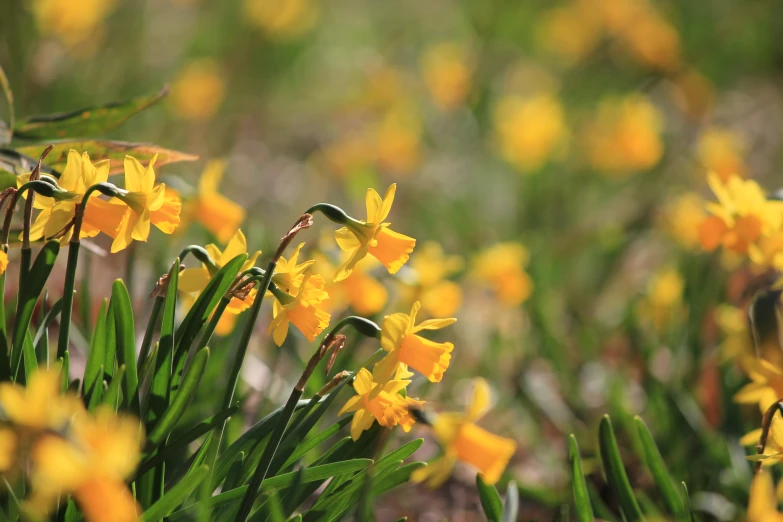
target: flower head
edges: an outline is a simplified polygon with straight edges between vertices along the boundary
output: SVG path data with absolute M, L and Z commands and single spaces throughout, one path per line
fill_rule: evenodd
M 783 397 L 783 370 L 765 360 L 749 356 L 741 358 L 740 362 L 746 374 L 751 378 L 752 382 L 746 385 L 735 394 L 734 401 L 743 404 L 758 404 L 762 414 L 773 404 Z
M 274 341 L 278 346 L 282 345 L 287 336 L 289 324 L 293 323 L 311 343 L 329 324 L 331 315 L 323 310 L 323 303 L 330 297 L 324 289 L 325 281 L 321 275 L 312 275 L 306 272 L 297 289 L 295 297 L 280 291 L 274 292 L 276 299 L 273 305 L 273 319 L 269 326 L 268 333 L 272 333 Z
M 421 307 L 418 301 L 413 304 L 410 315 L 402 313 L 393 314 L 385 317 L 382 325 L 381 346 L 388 353 L 375 367 L 373 372 L 377 380 L 382 382 L 391 379 L 401 367 L 405 368 L 409 367 L 421 373 L 432 382 L 440 382 L 449 365 L 453 348 L 453 344 L 449 342 L 439 344 L 416 334 L 424 330 L 439 330 L 456 322 L 456 318 L 431 319 L 415 325 L 416 316 Z
M 516 450 L 516 444 L 514 440 L 498 436 L 480 427 L 475 423 L 489 410 L 491 398 L 489 386 L 484 379 L 478 378 L 474 380 L 472 392 L 465 413 L 442 413 L 437 416 L 433 424 L 433 433 L 444 449 L 444 455 L 428 466 L 414 472 L 411 479 L 415 482 L 427 481 L 429 487 L 436 487 L 442 484 L 449 476 L 457 460 L 470 464 L 483 473 L 487 483 L 492 484 L 497 482 Z
M 470 92 L 473 69 L 472 57 L 465 46 L 450 42 L 443 42 L 429 48 L 421 58 L 421 68 L 424 80 L 437 106 L 443 110 L 449 110 L 460 105 L 466 98 Z
M 190 63 L 179 73 L 172 86 L 171 95 L 171 103 L 176 115 L 184 119 L 194 121 L 203 121 L 208 120 L 217 112 L 224 98 L 225 84 L 217 64 L 213 59 L 205 58 Z
M 350 430 L 352 439 L 357 441 L 362 432 L 368 430 L 376 420 L 382 427 L 391 428 L 399 424 L 403 427 L 404 431 L 408 432 L 415 421 L 408 408 L 422 406 L 423 402 L 399 394 L 411 381 L 403 378 L 407 373 L 403 371 L 396 374 L 394 379 L 380 382 L 366 369 L 362 367 L 357 374 L 353 384 L 356 395 L 347 401 L 338 415 L 354 412 Z
M 739 136 L 727 130 L 713 128 L 707 130 L 700 136 L 697 146 L 697 153 L 699 161 L 707 172 L 714 172 L 724 184 L 733 176 L 746 177 L 746 171 L 743 158 L 745 147 Z
M 406 287 L 410 301 L 420 300 L 423 310 L 432 316 L 440 318 L 453 315 L 460 307 L 462 300 L 462 291 L 459 285 L 445 278 L 461 270 L 463 263 L 462 257 L 456 255 L 446 256 L 438 243 L 430 241 L 424 244 L 413 257 L 410 262 L 410 267 L 415 276 L 415 284 Z
M 391 273 L 395 273 L 405 264 L 414 248 L 416 240 L 412 238 L 390 230 L 390 223 L 384 222 L 390 212 L 396 189 L 396 184 L 392 184 L 387 191 L 383 199 L 374 189 L 368 189 L 366 199 L 367 221 L 352 221 L 346 226 L 336 231 L 336 240 L 341 249 L 350 253 L 349 257 L 338 270 L 335 276 L 335 281 L 341 281 L 350 275 L 355 265 L 369 253 L 380 261 Z
M 778 500 L 776 497 L 771 471 L 763 469 L 754 476 L 750 490 L 749 503 L 747 511 L 747 520 L 750 522 L 779 522 L 783 521 L 783 513 L 778 510 Z
M 494 292 L 501 303 L 510 306 L 517 306 L 526 300 L 533 291 L 533 282 L 524 269 L 529 260 L 529 252 L 522 244 L 513 242 L 505 242 L 496 244 L 479 253 L 474 260 L 471 277 L 481 283 L 488 285 Z
M 225 171 L 225 162 L 221 160 L 215 160 L 208 162 L 199 180 L 198 191 L 195 200 L 188 202 L 188 216 L 191 216 L 215 236 L 219 242 L 224 243 L 228 241 L 245 219 L 245 211 L 243 207 L 227 198 L 218 192 L 218 187 Z
M 52 369 L 37 371 L 30 377 L 26 387 L 22 387 L 11 383 L 0 383 L 0 415 L 12 424 L 36 430 L 60 430 L 74 414 L 82 409 L 80 401 L 74 396 L 61 394 L 62 378 L 59 371 Z

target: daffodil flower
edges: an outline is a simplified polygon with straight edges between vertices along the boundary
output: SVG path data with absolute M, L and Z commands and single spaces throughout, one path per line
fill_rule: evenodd
M 330 297 L 324 289 L 326 283 L 321 275 L 311 275 L 306 271 L 294 297 L 279 290 L 273 290 L 276 299 L 273 305 L 273 319 L 268 328 L 268 334 L 272 333 L 274 342 L 281 347 L 287 336 L 289 324 L 293 323 L 308 340 L 312 342 L 329 324 L 331 316 L 321 308 L 323 302 Z
M 529 252 L 522 244 L 514 242 L 504 242 L 495 244 L 478 254 L 474 261 L 470 277 L 478 282 L 489 286 L 502 304 L 509 306 L 517 306 L 526 301 L 533 291 L 533 283 L 530 277 L 525 271 L 525 267 L 529 261 Z
M 350 253 L 348 258 L 335 275 L 335 281 L 341 281 L 350 275 L 355 265 L 369 253 L 380 261 L 392 274 L 397 272 L 406 262 L 416 243 L 415 239 L 393 231 L 389 228 L 390 223 L 384 222 L 390 212 L 396 189 L 396 184 L 392 184 L 387 191 L 383 199 L 374 189 L 368 189 L 366 198 L 367 220 L 363 221 L 350 220 L 343 228 L 336 230 L 336 240 L 341 249 Z
M 440 318 L 452 316 L 459 308 L 462 301 L 462 290 L 458 284 L 445 278 L 462 269 L 463 261 L 461 257 L 456 255 L 446 256 L 438 243 L 430 240 L 420 247 L 411 260 L 409 265 L 415 276 L 415 284 L 404 287 L 408 296 L 408 303 L 417 300 L 421 302 L 423 310 L 433 317 Z
M 751 522 L 783 522 L 783 513 L 778 510 L 778 499 L 776 498 L 774 485 L 771 473 L 769 470 L 762 469 L 753 479 L 750 490 L 749 501 L 747 512 L 747 520 Z
M 75 397 L 69 395 L 65 396 L 61 395 L 61 378 L 59 370 L 51 369 L 37 371 L 29 379 L 26 387 L 8 383 L 0 383 L 0 411 L 3 418 L 13 424 L 35 430 L 60 430 L 76 412 L 82 409 L 80 401 Z
M 406 388 L 411 381 L 400 377 L 410 375 L 403 371 L 397 374 L 395 379 L 378 382 L 373 375 L 363 367 L 357 374 L 353 384 L 356 395 L 350 398 L 337 415 L 354 412 L 350 429 L 351 436 L 354 441 L 358 440 L 362 432 L 368 430 L 377 419 L 379 424 L 387 428 L 391 428 L 399 424 L 407 433 L 415 422 L 414 418 L 410 413 L 410 407 L 422 407 L 423 401 L 401 396 L 400 392 Z
M 198 192 L 194 200 L 188 201 L 186 215 L 193 218 L 207 230 L 216 236 L 219 242 L 223 243 L 228 241 L 234 232 L 241 225 L 245 218 L 245 211 L 243 207 L 219 193 L 218 188 L 225 171 L 225 162 L 221 160 L 214 160 L 207 163 L 199 181 Z
M 486 483 L 493 484 L 497 482 L 516 450 L 516 444 L 514 440 L 498 436 L 480 427 L 475 423 L 489 410 L 491 399 L 489 386 L 484 379 L 478 378 L 474 380 L 472 393 L 465 413 L 442 413 L 437 416 L 433 424 L 433 433 L 444 449 L 444 454 L 426 467 L 415 471 L 411 478 L 415 482 L 426 482 L 431 487 L 437 487 L 447 480 L 457 461 L 468 463 L 478 469 L 484 475 Z
M 440 382 L 449 365 L 453 348 L 453 344 L 449 342 L 439 343 L 420 337 L 417 333 L 423 330 L 439 330 L 456 322 L 456 318 L 431 319 L 415 325 L 416 316 L 421 307 L 418 301 L 413 304 L 410 315 L 402 313 L 393 314 L 385 317 L 382 325 L 381 346 L 388 354 L 374 367 L 374 373 L 380 381 L 391 379 L 401 365 L 411 368 L 421 373 L 432 382 Z
M 734 395 L 734 401 L 741 404 L 758 404 L 762 414 L 783 395 L 783 371 L 779 368 L 766 360 L 758 359 L 754 356 L 745 356 L 739 361 L 746 374 L 751 378 L 752 382 L 745 385 Z
M 237 230 L 226 245 L 225 249 L 221 251 L 217 245 L 211 244 L 204 246 L 214 262 L 215 267 L 209 267 L 203 263 L 201 267 L 184 269 L 178 276 L 178 289 L 182 292 L 196 296 L 204 289 L 220 268 L 240 254 L 247 253 L 247 241 L 241 230 Z M 257 292 L 253 288 L 244 300 L 233 296 L 225 310 L 229 314 L 235 316 L 248 309 L 253 302 Z M 247 257 L 239 272 L 245 271 L 253 267 L 261 251 L 257 251 Z M 218 333 L 222 335 L 230 332 L 233 326 L 233 322 L 230 318 L 226 320 L 230 322 L 223 323 Z
M 299 264 L 299 255 L 305 243 L 300 243 L 295 249 L 288 259 L 281 256 L 278 261 L 272 279 L 272 281 L 277 288 L 286 293 L 295 294 L 300 287 L 304 278 L 305 273 L 315 262 L 315 260 L 309 260 Z
M 90 186 L 97 184 L 107 182 L 111 165 L 108 159 L 92 164 L 87 153 L 80 154 L 74 150 L 69 150 L 66 166 L 58 180 L 58 186 L 74 195 L 71 199 L 56 200 L 52 198 L 40 196 L 35 197 L 33 207 L 41 211 L 31 226 L 30 235 L 31 240 L 54 237 L 63 232 L 74 219 L 76 206 Z M 85 215 L 81 230 L 80 237 L 94 237 L 100 232 L 100 228 L 95 225 L 98 217 L 94 213 L 89 216 Z M 91 194 L 90 204 L 95 201 L 100 201 L 98 192 Z M 18 183 L 23 183 L 29 180 L 29 175 L 19 177 Z M 70 231 L 62 237 L 61 241 L 66 242 L 70 239 Z

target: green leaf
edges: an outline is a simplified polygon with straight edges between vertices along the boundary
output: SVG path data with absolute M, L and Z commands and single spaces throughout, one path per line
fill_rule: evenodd
M 599 444 L 601 459 L 608 484 L 618 501 L 621 509 L 627 521 L 632 522 L 639 520 L 644 520 L 641 510 L 635 497 L 624 468 L 610 420 L 608 415 L 604 415 L 599 425 Z
M 339 421 L 328 428 L 319 432 L 296 446 L 295 450 L 281 467 L 280 469 L 285 469 L 294 463 L 308 452 L 321 444 L 339 431 L 343 427 L 351 422 L 352 418 L 349 416 Z
M 686 519 L 683 503 L 676 486 L 670 475 L 657 446 L 648 428 L 644 422 L 640 417 L 636 416 L 634 419 L 644 456 L 646 464 L 654 478 L 669 512 L 679 520 Z
M 38 363 L 32 336 L 28 329 L 26 333 L 23 348 L 23 353 L 26 383 L 28 381 L 31 375 L 37 371 L 38 367 Z
M 48 328 L 60 312 L 62 308 L 62 299 L 58 299 L 50 309 L 46 311 L 43 319 L 41 320 L 33 342 L 39 364 L 44 364 L 47 368 L 49 365 L 49 355 Z M 41 304 L 45 305 L 46 299 Z
M 695 520 L 689 499 L 689 495 L 687 486 L 685 482 L 680 482 L 680 492 L 685 512 L 685 520 L 692 522 Z
M 90 342 L 90 347 L 83 376 L 84 390 L 89 391 L 93 390 L 96 382 L 102 381 L 103 377 L 103 367 L 106 357 L 106 346 L 105 342 L 106 334 L 106 316 L 107 300 L 104 299 L 100 307 L 95 325 Z
M 578 446 L 575 436 L 572 433 L 569 437 L 569 460 L 571 465 L 572 483 L 577 519 L 580 522 L 593 522 L 595 519 L 590 501 L 589 494 L 582 468 L 582 464 Z
M 14 128 L 14 135 L 19 138 L 30 139 L 49 139 L 79 137 L 97 135 L 116 127 L 143 110 L 155 104 L 168 94 L 168 86 L 153 94 L 139 97 L 123 102 L 106 104 L 102 106 L 46 115 L 29 117 L 17 123 Z
M 139 384 L 136 362 L 135 337 L 135 328 L 132 305 L 128 291 L 122 279 L 116 279 L 112 286 L 112 300 L 117 348 L 118 362 L 125 366 L 125 390 L 124 397 L 125 405 L 137 413 L 139 406 L 138 388 Z
M 202 377 L 204 373 L 209 356 L 209 348 L 204 347 L 195 356 L 183 378 L 180 389 L 154 429 L 148 437 L 148 444 L 153 447 L 161 443 L 171 432 L 191 401 L 197 390 Z
M 0 144 L 10 143 L 12 134 L 11 131 L 15 124 L 15 112 L 13 94 L 10 83 L 4 70 L 0 65 L 0 89 L 3 93 L 7 104 L 9 118 L 8 125 L 4 125 L 0 126 Z
M 164 304 L 163 316 L 161 322 L 161 330 L 157 356 L 155 362 L 154 372 L 150 390 L 150 399 L 147 420 L 147 432 L 151 431 L 157 421 L 169 405 L 170 399 L 170 388 L 172 373 L 172 360 L 175 344 L 175 338 L 174 334 L 177 299 L 177 290 L 180 261 L 178 257 L 174 262 L 168 274 L 168 286 Z
M 501 521 L 504 522 L 514 522 L 518 519 L 519 501 L 519 493 L 515 483 L 516 482 L 510 481 L 507 487 L 506 500 Z
M 204 465 L 189 473 L 155 503 L 146 510 L 141 518 L 142 521 L 155 522 L 162 520 L 169 515 L 187 499 L 195 490 L 198 486 L 208 475 L 209 471 L 209 467 Z
M 25 340 L 35 307 L 37 301 L 45 286 L 56 260 L 60 249 L 59 241 L 49 241 L 43 246 L 25 279 L 25 285 L 19 289 L 16 315 L 14 323 L 14 335 L 12 347 L 11 360 L 13 376 L 17 375 L 21 361 Z
M 155 169 L 172 163 L 198 160 L 198 156 L 168 149 L 147 143 L 139 143 L 105 140 L 61 140 L 57 141 L 16 147 L 16 151 L 31 157 L 38 157 L 49 144 L 53 144 L 54 148 L 43 162 L 56 171 L 62 172 L 67 162 L 67 157 L 70 150 L 75 150 L 80 153 L 87 152 L 93 163 L 103 160 L 111 160 L 110 174 L 119 174 L 124 172 L 124 159 L 126 155 L 132 156 L 141 162 L 144 166 L 148 165 L 150 160 L 157 154 Z
M 485 516 L 489 522 L 500 522 L 502 516 L 503 510 L 502 500 L 497 490 L 493 485 L 489 485 L 484 482 L 482 474 L 476 474 L 476 483 L 480 500 Z
M 409 481 L 412 473 L 418 469 L 425 467 L 427 463 L 421 462 L 412 462 L 412 463 L 402 466 L 394 470 L 386 476 L 376 482 L 373 486 L 372 494 L 377 497 L 385 492 L 395 488 L 400 485 Z
M 102 403 L 111 406 L 115 411 L 119 408 L 119 404 L 121 393 L 120 389 L 125 371 L 125 366 L 121 365 L 117 370 L 112 379 L 105 393 L 103 394 Z

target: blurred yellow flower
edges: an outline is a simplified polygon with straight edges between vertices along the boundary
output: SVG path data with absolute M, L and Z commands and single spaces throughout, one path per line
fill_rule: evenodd
M 350 254 L 348 258 L 338 270 L 334 277 L 334 281 L 341 281 L 350 275 L 355 265 L 369 253 L 380 261 L 392 274 L 397 272 L 407 261 L 415 246 L 415 239 L 393 231 L 389 228 L 391 223 L 384 222 L 390 212 L 396 190 L 396 184 L 392 184 L 388 189 L 383 199 L 374 189 L 368 189 L 366 197 L 367 221 L 352 221 L 344 227 L 336 231 L 335 236 L 339 247 Z
M 312 275 L 306 270 L 294 296 L 286 294 L 282 295 L 279 291 L 274 293 L 276 299 L 273 305 L 273 319 L 269 326 L 267 334 L 273 334 L 273 341 L 281 347 L 287 336 L 290 322 L 311 342 L 329 325 L 331 315 L 322 309 L 324 301 L 330 299 L 328 294 L 325 290 L 325 281 L 321 275 Z
M 595 15 L 595 7 L 584 2 L 577 1 L 550 10 L 544 13 L 537 27 L 536 38 L 539 46 L 548 53 L 558 57 L 570 64 L 578 62 L 594 50 L 601 37 L 601 26 Z
M 180 118 L 193 121 L 203 121 L 208 120 L 216 113 L 223 101 L 225 90 L 225 84 L 218 65 L 215 61 L 209 58 L 203 58 L 189 63 L 180 71 L 172 84 L 170 99 L 171 106 L 175 114 Z
M 376 152 L 376 159 L 380 167 L 397 174 L 409 174 L 419 165 L 421 154 L 421 142 L 422 126 L 421 119 L 416 109 L 410 103 L 400 103 L 387 110 L 374 129 L 374 137 Z
M 348 400 L 338 413 L 340 416 L 346 413 L 354 412 L 350 428 L 351 436 L 354 441 L 358 440 L 362 432 L 368 430 L 376 420 L 382 427 L 391 428 L 399 424 L 407 433 L 416 421 L 409 411 L 411 407 L 419 408 L 423 405 L 423 401 L 401 396 L 400 392 L 405 389 L 411 381 L 405 378 L 408 374 L 404 372 L 398 372 L 392 380 L 378 380 L 367 369 L 363 368 L 358 371 L 352 386 L 356 394 Z
M 329 304 L 330 308 L 337 310 L 350 306 L 358 314 L 364 316 L 371 316 L 383 311 L 388 301 L 388 291 L 384 285 L 370 274 L 371 266 L 379 263 L 372 258 L 366 258 L 355 266 L 350 276 L 345 279 L 327 286 L 327 290 L 330 296 Z
M 349 176 L 362 170 L 373 164 L 376 156 L 375 146 L 372 139 L 364 134 L 360 133 L 356 135 L 343 136 L 335 141 L 324 146 L 320 151 L 318 157 L 331 174 L 342 177 Z
M 687 316 L 687 310 L 683 303 L 683 291 L 685 282 L 679 272 L 673 269 L 663 269 L 653 274 L 649 282 L 644 300 L 639 303 L 638 311 L 641 320 L 650 323 L 654 329 L 660 333 L 665 332 L 672 324 L 684 321 Z
M 80 0 L 76 2 L 69 0 L 31 0 L 29 4 L 34 15 L 41 34 L 55 37 L 71 50 L 78 50 L 93 51 L 103 32 L 103 24 L 108 15 L 115 9 L 116 0 Z
M 241 230 L 237 230 L 226 245 L 225 249 L 221 251 L 218 246 L 211 244 L 204 246 L 215 264 L 215 268 L 203 264 L 198 268 L 189 268 L 180 272 L 178 280 L 178 289 L 183 292 L 195 298 L 206 287 L 210 280 L 220 268 L 237 256 L 248 252 L 246 239 Z M 221 323 L 227 314 L 235 316 L 247 310 L 254 301 L 256 294 L 256 290 L 252 288 L 244 300 L 234 295 L 225 310 L 226 314 L 221 318 Z M 250 254 L 240 269 L 240 273 L 253 267 L 261 251 L 256 251 Z M 235 317 L 225 319 L 225 323 L 219 329 L 218 333 L 222 335 L 230 332 L 233 327 Z
M 758 249 L 757 243 L 763 235 L 780 229 L 783 219 L 783 202 L 768 200 L 759 185 L 754 180 L 744 180 L 736 175 L 731 177 L 724 184 L 717 175 L 709 173 L 708 182 L 718 201 L 717 203 L 707 203 L 707 210 L 712 214 L 701 223 L 699 232 L 701 246 L 708 251 L 712 251 L 721 245 L 726 249 L 745 255 L 752 249 Z
M 473 57 L 464 44 L 453 42 L 442 42 L 428 48 L 420 59 L 420 66 L 425 83 L 435 103 L 440 109 L 445 111 L 450 110 L 462 104 L 470 93 L 473 73 Z
M 430 240 L 421 246 L 411 260 L 409 265 L 415 277 L 413 284 L 403 287 L 403 293 L 407 296 L 408 302 L 420 301 L 423 310 L 430 315 L 437 318 L 452 316 L 459 308 L 462 302 L 462 291 L 459 285 L 445 278 L 462 269 L 464 263 L 461 257 L 456 255 L 446 256 L 438 243 Z
M 30 377 L 26 387 L 6 382 L 0 384 L 0 410 L 3 418 L 14 425 L 33 430 L 61 430 L 66 425 L 73 415 L 83 408 L 78 398 L 74 396 L 61 394 L 62 378 L 58 369 L 53 368 L 49 370 L 41 370 L 36 372 Z
M 746 356 L 752 356 L 753 349 L 749 330 L 747 313 L 743 309 L 727 304 L 722 304 L 717 307 L 715 313 L 715 320 L 724 338 L 720 346 L 721 358 L 725 361 L 737 359 Z
M 522 244 L 514 242 L 505 242 L 496 244 L 482 251 L 475 257 L 470 276 L 475 280 L 490 287 L 500 302 L 508 306 L 517 306 L 527 300 L 533 290 L 533 282 L 526 272 L 525 267 L 529 261 L 529 252 Z
M 739 136 L 732 132 L 724 129 L 711 128 L 707 130 L 700 136 L 697 147 L 699 161 L 706 171 L 715 173 L 721 181 L 725 183 L 733 176 L 746 177 L 746 171 L 743 158 L 745 147 Z
M 14 466 L 17 460 L 18 440 L 16 433 L 12 429 L 6 428 L 0 428 L 0 473 L 5 473 L 11 470 Z
M 600 173 L 612 176 L 623 176 L 636 171 L 647 170 L 658 163 L 663 153 L 663 145 L 660 135 L 664 120 L 660 113 L 645 96 L 636 94 L 620 98 L 609 98 L 602 101 L 594 118 L 585 128 L 583 134 L 583 143 L 589 164 Z
M 0 249 L 0 275 L 2 275 L 7 269 L 9 262 L 8 254 L 4 251 Z
M 476 378 L 473 382 L 473 389 L 465 413 L 441 413 L 436 417 L 432 427 L 435 437 L 444 449 L 444 454 L 426 467 L 415 471 L 411 477 L 414 482 L 426 482 L 429 487 L 436 488 L 446 481 L 458 460 L 470 464 L 484 475 L 484 480 L 489 484 L 496 484 L 516 450 L 516 444 L 514 440 L 498 436 L 480 427 L 475 423 L 489 410 L 491 399 L 489 386 L 483 378 Z
M 754 476 L 751 484 L 747 514 L 747 522 L 783 522 L 783 513 L 778 510 L 778 498 L 775 493 L 771 471 L 763 469 Z
M 494 133 L 497 145 L 503 158 L 524 173 L 538 170 L 554 155 L 558 148 L 564 141 L 566 134 L 566 128 L 563 109 L 559 101 L 552 94 L 540 94 L 531 97 L 509 96 L 499 99 L 493 110 Z
M 249 22 L 263 30 L 267 36 L 273 39 L 282 40 L 298 37 L 311 29 L 315 24 L 319 16 L 318 2 L 314 0 L 244 0 L 244 10 Z
M 416 316 L 421 307 L 420 302 L 414 302 L 410 314 L 397 313 L 386 316 L 383 320 L 381 338 L 381 346 L 388 354 L 374 366 L 373 374 L 377 381 L 382 382 L 391 379 L 401 368 L 405 369 L 409 367 L 419 372 L 432 382 L 440 382 L 450 363 L 453 344 L 449 342 L 437 343 L 415 334 L 424 330 L 438 330 L 446 327 L 456 322 L 456 318 L 430 319 L 416 325 Z
M 752 356 L 746 356 L 740 360 L 742 368 L 752 381 L 737 392 L 734 397 L 734 401 L 741 404 L 758 404 L 762 414 L 773 404 L 783 397 L 783 370 L 763 359 L 758 359 Z
M 706 215 L 705 202 L 699 194 L 689 192 L 678 196 L 667 204 L 663 212 L 663 225 L 670 235 L 682 246 L 688 248 L 696 248 L 700 246 L 699 235 L 699 228 Z
M 195 198 L 187 203 L 187 216 L 192 217 L 216 237 L 219 242 L 223 243 L 228 241 L 245 219 L 245 211 L 243 207 L 219 193 L 218 188 L 226 167 L 224 160 L 212 160 L 206 165 L 199 181 L 198 192 Z

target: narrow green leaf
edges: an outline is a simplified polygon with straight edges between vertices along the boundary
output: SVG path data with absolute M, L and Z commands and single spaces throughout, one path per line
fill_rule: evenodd
M 105 364 L 106 348 L 105 340 L 106 336 L 106 316 L 107 300 L 103 299 L 98 314 L 97 321 L 93 330 L 90 342 L 90 349 L 88 354 L 83 377 L 84 385 L 85 390 L 89 391 L 94 389 L 95 383 L 103 380 L 103 365 Z
M 179 391 L 168 408 L 164 413 L 155 427 L 148 437 L 148 444 L 154 447 L 161 443 L 170 433 L 184 412 L 196 392 L 204 372 L 209 356 L 209 349 L 205 347 L 197 353 L 182 380 L 182 384 Z
M 26 382 L 30 377 L 38 368 L 38 363 L 32 336 L 28 329 L 26 333 L 23 348 L 23 354 Z
M 112 295 L 118 362 L 125 366 L 125 379 L 124 402 L 127 407 L 134 411 L 138 412 L 139 404 L 138 390 L 139 382 L 136 362 L 135 337 L 135 328 L 132 305 L 128 291 L 122 279 L 116 279 L 112 286 Z
M 690 522 L 694 522 L 695 519 L 692 508 L 690 503 L 688 490 L 687 486 L 685 482 L 680 482 L 680 492 L 686 516 L 685 520 L 687 520 Z
M 413 462 L 400 467 L 394 470 L 386 476 L 376 482 L 373 486 L 372 492 L 376 497 L 381 495 L 387 491 L 391 490 L 404 483 L 408 482 L 412 473 L 418 469 L 425 467 L 427 463 L 421 462 Z
M 12 346 L 11 360 L 13 375 L 17 375 L 21 361 L 25 338 L 28 331 L 36 303 L 45 286 L 55 262 L 60 249 L 59 241 L 49 241 L 42 248 L 35 260 L 27 276 L 25 285 L 19 291 L 14 328 L 14 334 Z
M 49 365 L 49 353 L 48 328 L 61 311 L 62 307 L 62 299 L 58 299 L 54 304 L 45 314 L 38 327 L 34 340 L 34 344 L 38 362 L 48 367 Z M 46 303 L 44 298 L 42 304 Z
M 610 420 L 608 415 L 604 415 L 599 425 L 599 444 L 601 459 L 607 481 L 616 498 L 627 521 L 632 522 L 639 520 L 644 520 L 641 510 L 635 497 L 624 468 Z
M 308 452 L 321 444 L 336 433 L 346 425 L 351 422 L 352 417 L 346 417 L 324 430 L 311 437 L 299 444 L 280 469 L 285 469 L 294 463 Z
M 180 261 L 178 257 L 174 262 L 168 274 L 168 286 L 164 304 L 163 316 L 161 322 L 161 330 L 157 357 L 155 361 L 153 378 L 150 390 L 150 401 L 147 422 L 147 431 L 151 431 L 157 421 L 169 405 L 170 397 L 170 386 L 172 374 L 172 360 L 175 344 L 175 339 L 174 335 L 178 279 Z
M 482 474 L 476 474 L 476 483 L 481 504 L 485 516 L 489 522 L 500 522 L 503 512 L 503 505 L 502 500 L 497 490 L 494 485 L 488 485 L 484 480 Z
M 501 521 L 504 522 L 516 522 L 518 517 L 519 505 L 519 493 L 515 483 L 516 482 L 510 481 L 507 487 L 506 500 Z
M 640 417 L 636 416 L 634 419 L 644 456 L 647 466 L 654 478 L 669 512 L 679 520 L 682 520 L 686 518 L 683 502 L 676 486 L 670 475 L 657 446 L 648 428 L 644 422 Z
M 575 436 L 572 433 L 569 437 L 569 460 L 571 464 L 572 483 L 577 519 L 580 522 L 593 522 L 595 519 L 590 501 L 589 494 L 582 468 L 582 464 L 578 446 Z
M 163 519 L 175 511 L 195 490 L 198 486 L 207 476 L 209 472 L 209 468 L 205 465 L 198 468 L 184 477 L 159 500 L 145 511 L 141 518 L 142 521 L 151 522 L 157 522 Z
M 67 157 L 70 150 L 88 153 L 93 163 L 103 160 L 111 160 L 110 174 L 118 174 L 123 172 L 124 157 L 129 154 L 146 166 L 157 153 L 155 168 L 178 162 L 198 160 L 198 156 L 171 150 L 151 144 L 104 140 L 86 139 L 88 140 L 72 140 L 48 141 L 44 143 L 28 145 L 14 148 L 16 151 L 34 158 L 39 157 L 45 148 L 50 144 L 55 146 L 44 161 L 45 165 L 62 173 L 67 162 Z
M 116 127 L 135 115 L 159 101 L 168 94 L 168 86 L 153 94 L 139 97 L 123 102 L 109 104 L 97 107 L 39 116 L 30 117 L 17 123 L 14 128 L 14 135 L 19 138 L 30 139 L 47 139 L 75 137 L 97 135 Z
M 84 390 L 89 392 L 89 395 L 85 395 L 88 399 L 87 403 L 87 407 L 89 411 L 94 411 L 100 403 L 103 395 L 104 387 L 104 383 L 102 379 L 96 379 L 93 384 L 92 389 L 88 389 L 84 383 Z M 103 367 L 100 365 L 99 370 L 102 376 L 103 371 Z
M 114 374 L 115 367 L 118 365 L 116 353 L 116 332 L 114 314 L 114 304 L 110 299 L 107 311 L 104 344 L 105 348 L 104 355 L 104 375 L 110 377 Z
M 125 371 L 125 366 L 121 365 L 113 376 L 106 392 L 103 394 L 102 403 L 109 405 L 116 411 L 119 407 L 121 394 L 121 387 Z

